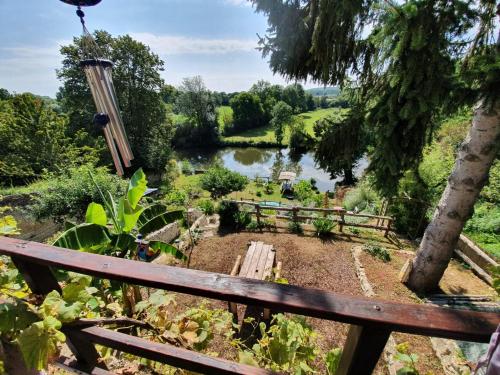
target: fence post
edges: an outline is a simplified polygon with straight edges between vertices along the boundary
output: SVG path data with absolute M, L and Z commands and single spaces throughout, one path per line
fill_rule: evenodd
M 339 228 L 339 232 L 343 233 L 343 226 L 345 222 L 344 215 L 344 211 L 341 211 L 340 214 Z
M 298 211 L 297 207 L 293 206 L 295 207 L 292 207 L 292 219 L 294 222 L 298 222 Z
M 351 324 L 348 334 L 342 353 L 341 359 L 337 370 L 336 375 L 368 375 L 372 373 L 383 351 L 391 332 L 390 330 L 380 328 L 352 325 Z
M 61 293 L 61 288 L 54 275 L 49 267 L 32 263 L 26 262 L 16 257 L 12 257 L 12 261 L 22 275 L 32 292 L 36 294 L 45 295 L 55 290 Z M 99 355 L 92 343 L 81 339 L 72 334 L 63 327 L 63 331 L 67 337 L 66 343 L 73 353 L 77 361 L 77 365 L 80 370 L 90 372 L 97 366 Z M 102 368 L 107 368 L 102 363 Z
M 256 216 L 256 220 L 259 228 L 261 228 L 260 215 L 260 205 L 258 204 L 255 205 Z
M 384 236 L 387 237 L 391 228 L 392 219 L 388 219 L 387 222 L 388 220 L 387 226 L 385 231 Z

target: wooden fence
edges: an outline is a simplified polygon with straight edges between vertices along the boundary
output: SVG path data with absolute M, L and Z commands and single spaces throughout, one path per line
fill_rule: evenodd
M 253 207 L 251 214 L 256 216 L 257 223 L 260 223 L 260 218 L 265 218 L 271 216 L 262 213 L 262 210 L 272 210 L 277 211 L 276 218 L 299 222 L 305 220 L 314 220 L 317 216 L 307 215 L 301 215 L 302 212 L 306 212 L 321 213 L 323 217 L 334 216 L 332 220 L 337 222 L 339 226 L 339 231 L 342 232 L 345 226 L 368 228 L 380 230 L 384 231 L 384 235 L 387 236 L 391 229 L 391 225 L 393 221 L 393 217 L 378 215 L 356 213 L 345 210 L 341 207 L 327 208 L 318 208 L 294 206 L 295 207 L 277 206 L 268 206 L 258 202 L 239 200 L 230 201 L 242 206 L 248 205 Z M 358 223 L 346 221 L 348 217 L 376 219 L 376 224 Z M 289 215 L 280 214 L 280 212 L 289 212 Z
M 414 334 L 487 343 L 500 321 L 500 316 L 495 313 L 447 309 L 421 304 L 403 304 L 369 298 L 348 296 L 323 290 L 300 287 L 177 267 L 159 265 L 59 248 L 43 244 L 16 239 L 0 237 L 0 254 L 10 256 L 33 292 L 42 295 L 61 288 L 53 274 L 53 269 L 62 269 L 126 283 L 259 307 L 350 324 L 350 328 L 343 351 L 337 375 L 363 375 L 372 373 L 392 331 Z M 71 366 L 93 374 L 108 374 L 93 344 L 98 344 L 149 359 L 192 371 L 209 374 L 272 374 L 270 371 L 204 355 L 196 352 L 166 344 L 157 343 L 93 325 L 77 324 L 67 324 L 62 328 L 67 337 L 67 344 L 78 361 Z

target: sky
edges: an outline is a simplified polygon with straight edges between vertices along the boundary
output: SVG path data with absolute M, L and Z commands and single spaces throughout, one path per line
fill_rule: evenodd
M 165 61 L 165 71 L 161 74 L 166 82 L 177 86 L 186 77 L 201 75 L 209 89 L 229 92 L 247 90 L 260 78 L 274 83 L 287 84 L 282 77 L 273 75 L 266 61 L 256 49 L 258 39 L 257 34 L 264 35 L 267 27 L 267 19 L 261 14 L 257 14 L 247 0 L 103 0 L 98 6 L 84 8 L 87 28 L 91 31 L 97 29 L 106 30 L 114 36 L 128 34 L 147 45 Z M 0 0 L 0 86 L 12 92 L 27 92 L 54 97 L 60 85 L 55 72 L 61 65 L 60 45 L 70 44 L 73 37 L 81 35 L 82 29 L 74 7 L 57 0 Z M 309 83 L 306 87 L 315 87 Z

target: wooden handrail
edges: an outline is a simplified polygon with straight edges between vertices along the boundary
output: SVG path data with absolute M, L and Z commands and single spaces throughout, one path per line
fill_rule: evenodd
M 141 262 L 59 248 L 39 243 L 4 237 L 0 237 L 0 254 L 11 256 L 24 262 L 48 266 L 139 285 L 249 305 L 255 305 L 308 316 L 366 326 L 382 326 L 393 331 L 482 342 L 488 342 L 490 336 L 500 322 L 499 314 L 487 312 L 460 311 L 418 304 L 404 304 L 369 298 L 348 296 L 322 290 L 236 277 L 223 274 Z
M 128 283 L 265 308 L 351 324 L 337 375 L 370 374 L 377 362 L 392 331 L 481 342 L 488 342 L 500 321 L 500 316 L 495 313 L 447 309 L 421 304 L 404 304 L 369 298 L 348 296 L 323 290 L 280 284 L 210 272 L 147 263 L 59 248 L 48 245 L 0 236 L 0 254 L 10 256 L 34 293 L 45 294 L 52 290 L 61 290 L 51 271 L 51 267 L 63 269 Z M 89 372 L 98 364 L 98 353 L 91 343 L 96 343 L 186 369 L 211 374 L 269 374 L 266 370 L 250 368 L 223 360 L 211 358 L 194 352 L 156 343 L 96 327 L 78 326 L 64 326 L 67 342 L 81 366 Z

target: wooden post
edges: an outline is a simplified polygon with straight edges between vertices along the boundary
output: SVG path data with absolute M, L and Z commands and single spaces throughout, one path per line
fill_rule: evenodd
M 345 222 L 344 215 L 344 211 L 341 211 L 340 214 L 339 228 L 339 232 L 342 233 L 343 231 L 343 227 Z
M 26 262 L 16 257 L 12 257 L 13 262 L 23 276 L 33 293 L 44 295 L 49 293 L 55 290 L 61 293 L 61 288 L 54 275 L 49 267 Z M 98 362 L 99 355 L 93 344 L 85 340 L 80 339 L 63 329 L 67 337 L 66 343 L 73 353 L 77 361 L 77 365 L 80 370 L 90 372 L 95 368 Z
M 338 369 L 335 375 L 368 375 L 372 373 L 383 351 L 387 341 L 390 335 L 391 331 L 382 328 L 378 328 L 354 325 L 351 325 L 348 334 L 343 350 Z
M 298 210 L 297 207 L 293 207 L 292 210 L 292 219 L 294 222 L 298 222 L 298 217 L 297 219 L 298 214 Z
M 391 228 L 392 219 L 388 219 L 387 226 L 385 231 L 384 236 L 387 237 Z
M 260 206 L 261 205 L 257 204 L 255 206 L 256 215 L 256 219 L 259 229 L 261 230 L 260 213 Z
M 233 320 L 236 324 L 238 323 L 238 319 L 237 304 L 232 302 L 228 302 L 228 309 L 233 315 Z M 240 269 L 242 256 L 238 255 L 237 259 L 234 265 L 230 274 L 232 276 L 237 276 L 238 273 Z

